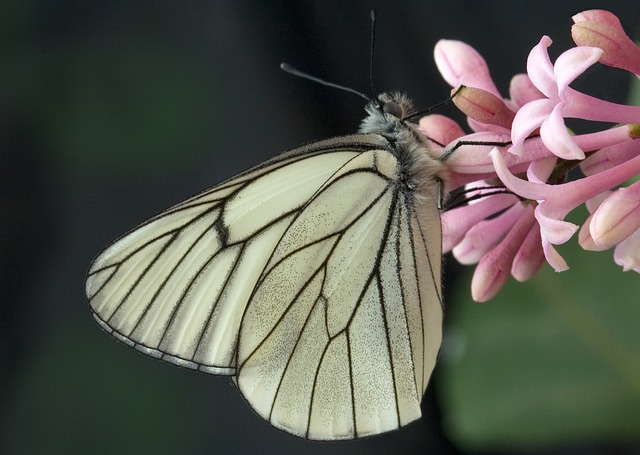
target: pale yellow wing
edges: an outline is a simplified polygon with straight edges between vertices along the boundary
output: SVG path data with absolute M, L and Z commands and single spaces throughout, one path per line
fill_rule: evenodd
M 331 140 L 318 142 L 282 155 L 181 203 L 159 214 L 118 239 L 103 251 L 92 263 L 86 281 L 86 291 L 94 317 L 102 327 L 123 342 L 145 353 L 179 365 L 218 374 L 234 374 L 237 334 L 244 309 L 263 268 L 288 224 L 326 181 L 345 164 L 371 147 L 368 136 L 357 135 L 345 138 L 350 147 L 338 146 Z
M 370 151 L 351 161 L 321 190 L 288 227 L 265 267 L 242 322 L 239 341 L 237 382 L 240 390 L 258 413 L 278 428 L 311 439 L 347 439 L 376 434 L 396 429 L 420 417 L 420 403 L 439 350 L 442 334 L 442 301 L 440 292 L 441 239 L 439 217 L 435 200 L 420 206 L 431 213 L 417 213 L 414 199 L 398 185 L 400 168 L 395 158 L 387 152 Z
M 179 365 L 215 374 L 235 375 L 237 385 L 252 407 L 273 425 L 294 434 L 313 439 L 346 439 L 389 431 L 419 418 L 421 401 L 440 346 L 442 317 L 440 289 L 440 227 L 436 201 L 417 201 L 403 188 L 398 160 L 383 147 L 386 141 L 378 135 L 356 135 L 309 144 L 250 170 L 165 211 L 114 242 L 92 263 L 85 287 L 94 316 L 103 328 L 125 343 L 145 353 Z

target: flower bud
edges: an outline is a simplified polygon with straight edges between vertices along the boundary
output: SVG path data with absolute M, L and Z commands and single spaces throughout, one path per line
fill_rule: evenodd
M 608 11 L 600 10 L 590 10 L 573 16 L 574 23 L 571 30 L 574 41 L 578 46 L 591 46 L 601 48 L 605 52 L 599 61 L 606 65 L 630 71 L 636 74 L 640 74 L 640 49 L 625 33 L 617 17 Z
M 502 99 L 482 89 L 471 87 L 463 87 L 452 100 L 460 110 L 468 116 L 482 123 L 496 125 L 509 130 L 516 113 L 509 109 Z

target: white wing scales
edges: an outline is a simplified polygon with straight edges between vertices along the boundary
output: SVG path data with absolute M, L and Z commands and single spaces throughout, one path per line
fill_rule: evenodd
M 427 254 L 416 216 L 403 196 L 395 193 L 393 185 L 387 184 L 377 192 L 365 192 L 377 201 L 362 211 L 354 210 L 355 219 L 343 231 L 292 254 L 273 267 L 260 282 L 244 317 L 240 335 L 237 382 L 240 389 L 257 412 L 277 427 L 309 439 L 349 439 L 383 432 L 398 428 L 420 417 L 420 402 L 439 350 L 441 336 L 442 314 L 439 282 L 416 256 Z M 420 287 L 415 283 L 418 275 L 428 278 Z M 343 242 L 354 242 L 351 248 L 337 248 Z M 440 250 L 437 244 L 435 255 L 439 268 Z
M 180 365 L 216 374 L 235 375 L 237 386 L 254 409 L 275 426 L 302 437 L 314 439 L 349 439 L 396 429 L 420 417 L 420 403 L 440 347 L 442 319 L 440 288 L 440 224 L 436 201 L 418 202 L 400 189 L 400 166 L 393 154 L 381 149 L 381 136 L 359 135 L 316 143 L 281 156 L 167 210 L 114 242 L 92 264 L 85 287 L 93 313 L 100 325 L 122 341 L 143 352 Z
M 235 374 L 235 351 L 238 329 L 246 303 L 265 264 L 292 216 L 333 173 L 354 157 L 360 155 L 360 151 L 334 151 L 330 153 L 304 155 L 293 159 L 285 155 L 279 160 L 244 174 L 173 207 L 153 218 L 116 241 L 95 260 L 88 273 L 86 291 L 94 315 L 105 329 L 130 345 L 156 357 L 160 350 L 164 359 L 178 364 L 219 374 Z M 246 216 L 260 201 L 271 208 L 262 218 Z M 268 186 L 274 182 L 272 175 L 279 175 L 276 184 L 283 188 L 283 180 L 289 184 L 291 197 L 287 198 L 284 190 L 270 192 Z

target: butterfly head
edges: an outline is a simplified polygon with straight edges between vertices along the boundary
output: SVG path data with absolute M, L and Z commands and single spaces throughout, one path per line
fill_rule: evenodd
M 404 119 L 411 116 L 414 112 L 411 100 L 404 94 L 396 92 L 391 93 L 383 93 L 378 96 L 376 105 L 377 109 L 383 113 L 401 121 L 404 121 Z
M 395 92 L 389 93 L 381 93 L 376 99 L 369 102 L 365 109 L 369 115 L 363 121 L 360 128 L 360 133 L 373 133 L 385 135 L 397 133 L 400 130 L 406 129 L 405 119 L 411 116 L 414 112 L 411 101 L 405 94 Z

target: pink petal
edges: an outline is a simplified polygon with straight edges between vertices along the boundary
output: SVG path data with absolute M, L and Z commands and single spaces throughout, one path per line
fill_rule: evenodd
M 482 257 L 474 273 L 471 286 L 472 290 L 472 296 L 475 301 L 482 302 L 488 300 L 497 294 L 508 281 L 514 258 L 527 235 L 534 221 L 533 214 L 533 208 L 529 205 L 523 206 L 524 210 L 521 210 L 518 219 L 506 237 L 502 240 L 498 246 Z
M 623 29 L 620 22 L 617 16 L 610 12 L 605 10 L 593 9 L 595 10 L 587 10 L 579 13 L 573 16 L 572 19 L 574 23 L 578 23 L 586 21 L 591 21 L 595 22 L 609 25 L 620 30 L 624 30 Z
M 640 123 L 640 107 L 614 103 L 587 95 L 568 87 L 564 90 L 563 97 L 566 102 L 563 112 L 564 117 L 570 117 L 598 121 L 618 123 L 629 123 L 631 124 Z
M 551 45 L 552 41 L 548 36 L 543 36 L 538 45 L 533 48 L 528 56 L 527 65 L 527 74 L 536 88 L 548 98 L 557 98 L 558 94 L 557 85 L 555 81 L 553 66 L 550 60 L 547 49 Z
M 422 133 L 430 139 L 438 142 L 441 144 L 448 144 L 461 137 L 465 134 L 463 129 L 454 120 L 442 115 L 433 114 L 421 118 L 418 127 L 421 133 Z
M 540 159 L 533 162 L 531 164 L 527 170 L 527 179 L 531 182 L 545 184 L 548 179 L 551 175 L 554 169 L 558 159 L 554 156 L 549 158 L 544 159 Z
M 613 191 L 605 191 L 593 197 L 585 202 L 585 205 L 590 214 L 593 214 L 602 203 Z
M 508 134 L 485 133 L 475 133 L 459 138 L 467 143 L 466 145 L 458 146 L 458 139 L 447 145 L 447 149 L 453 151 L 446 158 L 447 168 L 452 171 L 460 173 L 476 174 L 485 172 L 490 173 L 494 172 L 493 164 L 489 156 L 489 152 L 495 147 L 492 145 L 483 145 L 483 143 L 496 143 L 503 142 L 508 143 L 509 139 Z
M 543 200 L 547 198 L 550 190 L 549 185 L 527 181 L 516 177 L 512 174 L 506 166 L 503 156 L 497 148 L 494 148 L 489 154 L 499 178 L 505 186 L 518 195 L 525 199 L 536 200 Z
M 593 215 L 590 225 L 590 232 L 595 242 L 600 245 L 607 246 L 611 246 L 619 243 L 628 237 L 640 228 L 640 181 L 629 186 L 621 188 L 611 194 L 598 208 Z
M 590 229 L 590 225 L 593 215 L 590 215 L 585 221 L 581 227 L 578 236 L 578 242 L 581 247 L 585 250 L 590 251 L 603 251 L 612 247 L 606 246 L 600 245 L 596 243 L 591 235 Z
M 637 231 L 619 244 L 616 246 L 614 254 L 614 259 L 617 264 L 623 267 L 624 272 L 632 270 L 640 273 L 640 231 Z
M 453 248 L 453 256 L 462 264 L 473 264 L 478 262 L 484 255 L 498 244 L 507 234 L 518 219 L 524 208 L 523 204 L 515 204 L 498 217 L 482 221 L 470 228 L 460 243 Z
M 583 150 L 597 150 L 613 146 L 621 146 L 628 143 L 630 147 L 632 147 L 638 152 L 640 152 L 640 143 L 634 135 L 634 131 L 637 125 L 622 125 L 591 133 L 582 134 L 573 136 L 574 142 Z M 638 133 L 640 133 L 640 125 L 638 125 Z M 632 157 L 640 153 L 636 153 L 629 156 Z M 631 158 L 627 158 L 624 161 Z
M 561 220 L 572 210 L 588 200 L 624 182 L 640 173 L 640 156 L 636 156 L 624 164 L 591 176 L 568 182 L 563 184 L 546 186 L 538 184 L 538 188 L 543 187 L 539 192 L 546 192 L 540 200 L 542 201 L 538 208 L 540 214 L 552 219 Z M 526 184 L 520 183 L 521 187 L 527 188 Z M 541 219 L 537 214 L 537 219 Z
M 529 135 L 542 125 L 552 111 L 557 102 L 546 99 L 538 99 L 530 102 L 521 107 L 516 114 L 512 123 L 511 132 L 512 147 L 509 152 L 518 154 L 522 153 L 522 145 Z
M 453 151 L 440 156 L 445 162 L 449 171 L 448 186 L 454 188 L 480 180 L 496 177 L 494 165 L 489 153 L 494 147 L 490 145 L 482 145 L 481 142 L 508 142 L 510 136 L 503 134 L 485 133 L 475 133 L 463 137 L 459 139 L 470 143 L 457 147 L 457 140 L 447 146 L 448 151 Z M 523 146 L 522 154 L 518 155 L 511 153 L 506 153 L 507 146 L 500 147 L 499 150 L 502 154 L 507 167 L 514 173 L 526 172 L 531 162 L 556 156 L 545 147 L 540 137 L 534 137 L 526 140 Z
M 500 95 L 494 83 L 491 78 L 487 64 L 480 54 L 474 49 L 464 42 L 452 40 L 439 40 L 434 49 L 434 56 L 437 67 L 444 79 L 453 87 L 458 87 L 462 85 L 479 88 L 483 89 L 499 97 Z
M 514 259 L 511 271 L 512 276 L 519 282 L 524 282 L 530 279 L 538 272 L 545 260 L 544 253 L 542 246 L 540 230 L 538 224 L 533 224 Z
M 480 200 L 475 203 L 447 211 L 442 215 L 443 237 L 443 253 L 448 252 L 463 239 L 464 235 L 475 225 L 486 218 L 512 205 L 518 200 L 516 196 L 508 194 L 499 194 L 493 196 L 487 197 Z
M 536 208 L 535 212 L 536 218 L 540 226 L 541 233 L 544 239 L 553 244 L 556 245 L 562 244 L 568 241 L 579 228 L 577 225 L 548 216 L 545 212 L 544 207 L 544 202 Z
M 517 106 L 522 106 L 531 101 L 544 98 L 544 96 L 534 85 L 526 74 L 518 74 L 513 77 L 510 83 L 509 93 L 511 99 L 515 102 Z
M 553 110 L 542 124 L 540 130 L 541 137 L 546 147 L 559 157 L 568 160 L 580 160 L 585 158 L 584 152 L 579 148 L 572 138 L 564 124 L 564 119 L 562 115 L 562 111 L 565 103 L 558 103 Z
M 477 302 L 484 302 L 489 300 L 495 296 L 504 286 L 507 282 L 509 277 L 509 269 L 504 269 L 510 264 L 504 264 L 505 261 L 496 260 L 493 256 L 486 255 L 476 268 L 473 275 L 471 283 L 471 292 L 473 300 Z
M 547 261 L 552 267 L 556 272 L 560 272 L 568 270 L 569 268 L 566 262 L 562 257 L 549 242 L 542 237 L 542 242 L 544 254 Z
M 554 67 L 555 78 L 560 96 L 562 99 L 562 94 L 566 87 L 587 69 L 599 60 L 603 52 L 602 49 L 594 47 L 580 46 L 568 50 L 561 54 L 556 60 Z
M 480 122 L 468 117 L 467 119 L 467 123 L 471 129 L 475 132 L 486 132 L 502 134 L 509 134 L 511 129 L 500 126 L 488 123 L 484 123 Z
M 593 214 L 602 203 L 613 191 L 606 191 L 593 197 L 585 202 L 585 205 L 590 214 L 588 218 L 585 220 L 580 229 L 578 237 L 579 245 L 584 249 L 588 251 L 603 251 L 611 247 L 596 244 L 590 232 L 590 225 L 593 215 Z
M 635 142 L 626 142 L 602 148 L 584 160 L 580 164 L 580 168 L 583 173 L 588 176 L 594 175 L 605 170 L 610 169 L 629 160 L 640 153 L 640 144 Z
M 535 200 L 540 202 L 536 211 L 538 219 L 543 226 L 546 219 L 561 221 L 569 212 L 581 204 L 602 192 L 619 184 L 640 173 L 640 155 L 634 158 L 625 164 L 590 177 L 586 177 L 575 181 L 557 185 L 551 185 L 528 181 L 515 177 L 506 166 L 504 159 L 498 149 L 494 149 L 489 153 L 494 164 L 496 172 L 501 181 L 512 191 L 525 199 Z M 565 226 L 566 230 L 575 225 L 569 223 Z M 570 231 L 567 238 L 571 235 Z

